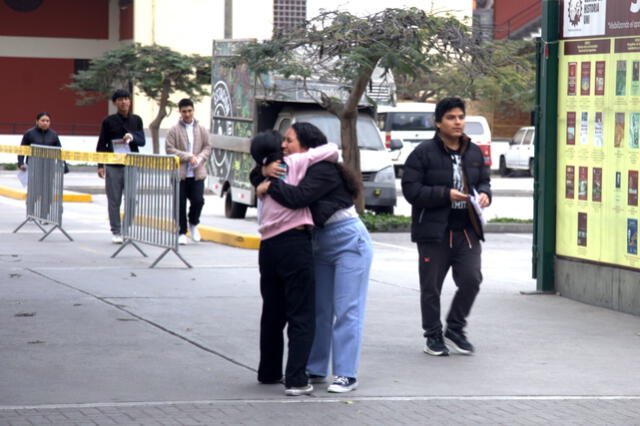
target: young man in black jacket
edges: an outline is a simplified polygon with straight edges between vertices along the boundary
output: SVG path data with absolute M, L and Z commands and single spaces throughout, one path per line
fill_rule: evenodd
M 145 139 L 142 120 L 139 116 L 130 113 L 131 103 L 131 95 L 127 90 L 119 89 L 112 94 L 112 101 L 117 110 L 116 114 L 110 115 L 103 120 L 101 130 L 96 149 L 97 152 L 113 152 L 118 153 L 139 152 L 138 147 L 145 146 Z M 108 210 L 113 244 L 122 244 L 120 212 L 120 208 L 124 186 L 124 165 L 109 165 L 99 164 L 97 172 L 99 177 L 105 179 L 105 187 L 108 203 Z
M 447 327 L 444 336 L 451 347 L 461 354 L 472 354 L 474 346 L 467 340 L 463 329 L 482 281 L 480 241 L 484 239 L 481 221 L 469 198 L 477 193 L 476 200 L 481 207 L 487 207 L 491 201 L 490 177 L 480 149 L 464 134 L 465 104 L 460 98 L 444 98 L 436 105 L 435 120 L 438 129 L 434 138 L 422 143 L 410 154 L 405 163 L 402 185 L 403 194 L 412 207 L 411 238 L 418 245 L 422 322 L 424 335 L 427 339 L 424 351 L 430 355 L 445 356 L 450 352 L 444 341 L 440 316 L 440 298 L 443 282 L 450 267 L 457 289 L 447 319 Z

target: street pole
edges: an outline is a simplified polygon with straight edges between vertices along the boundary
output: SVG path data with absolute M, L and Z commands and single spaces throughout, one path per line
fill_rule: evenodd
M 539 90 L 537 94 L 539 113 L 536 125 L 534 188 L 534 214 L 535 238 L 534 245 L 536 249 L 534 265 L 537 291 L 542 292 L 553 292 L 555 288 L 555 280 L 554 267 L 556 239 L 557 145 L 558 59 L 560 30 L 559 13 L 560 5 L 558 0 L 542 0 L 542 49 L 538 66 L 539 77 Z

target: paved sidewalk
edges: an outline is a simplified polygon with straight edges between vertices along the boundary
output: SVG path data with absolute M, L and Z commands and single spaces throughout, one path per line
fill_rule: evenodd
M 407 234 L 373 234 L 375 255 L 370 284 L 358 391 L 335 396 L 319 385 L 310 397 L 286 398 L 280 385 L 263 386 L 256 382 L 260 304 L 258 285 L 257 252 L 208 243 L 181 246 L 180 252 L 195 268 L 188 271 L 171 253 L 154 269 L 147 268 L 160 249 L 144 247 L 151 258 L 143 258 L 130 246 L 113 260 L 104 196 L 97 195 L 93 204 L 65 203 L 63 226 L 75 240 L 70 242 L 56 231 L 42 243 L 37 241 L 42 232 L 30 224 L 14 235 L 11 231 L 24 219 L 24 201 L 0 199 L 0 425 L 54 424 L 58 425 L 307 424 L 469 424 L 603 424 L 640 424 L 640 357 L 640 318 L 575 302 L 555 295 L 522 296 L 536 287 L 530 276 L 531 235 L 491 234 L 483 248 L 483 285 L 469 322 L 469 335 L 478 350 L 474 356 L 431 357 L 422 353 L 416 251 Z M 228 221 L 213 199 L 207 207 L 206 224 L 223 228 L 234 226 L 239 232 L 255 232 L 255 219 Z M 448 305 L 455 287 L 448 277 L 443 293 L 443 307 Z

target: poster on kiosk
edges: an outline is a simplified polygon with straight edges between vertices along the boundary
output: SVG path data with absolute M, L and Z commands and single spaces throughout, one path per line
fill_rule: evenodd
M 638 197 L 640 164 L 640 0 L 563 0 L 561 12 L 562 38 L 560 42 L 558 103 L 557 234 L 556 253 L 561 256 L 640 270 L 640 257 L 638 249 L 638 223 L 640 212 Z

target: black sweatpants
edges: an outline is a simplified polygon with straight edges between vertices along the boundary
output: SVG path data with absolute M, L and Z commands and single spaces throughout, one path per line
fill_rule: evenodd
M 204 180 L 197 180 L 194 178 L 187 178 L 180 181 L 179 200 L 179 220 L 180 234 L 186 234 L 187 230 L 187 216 L 189 224 L 198 226 L 200 217 L 204 204 Z M 188 198 L 190 204 L 188 216 L 186 206 L 187 200 Z
M 282 376 L 282 367 L 284 344 L 283 329 L 287 324 L 288 348 L 288 358 L 285 373 L 285 386 L 290 387 L 305 386 L 308 382 L 306 367 L 314 337 L 315 323 L 314 294 L 314 274 L 310 232 L 294 229 L 282 233 L 274 237 L 261 241 L 259 253 L 260 287 L 263 303 L 260 336 L 260 361 L 258 371 L 258 380 L 264 382 L 279 380 Z
M 466 325 L 466 318 L 470 312 L 482 281 L 481 266 L 481 246 L 478 238 L 474 231 L 470 230 L 461 231 L 446 231 L 446 237 L 440 242 L 434 242 L 418 243 L 421 298 L 422 325 L 425 337 L 442 332 L 442 325 L 440 311 L 440 299 L 443 282 L 449 269 L 451 268 L 453 279 L 457 287 L 447 318 L 447 327 L 453 330 L 462 330 Z

